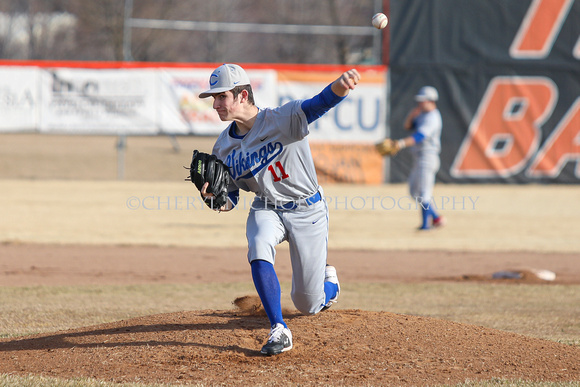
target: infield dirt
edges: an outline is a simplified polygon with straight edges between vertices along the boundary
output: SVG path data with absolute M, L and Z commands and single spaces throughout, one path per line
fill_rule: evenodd
M 268 333 L 267 321 L 258 308 L 250 306 L 242 309 L 187 311 L 143 317 L 89 327 L 0 340 L 0 373 L 37 374 L 67 378 L 86 377 L 121 382 L 199 383 L 206 385 L 413 385 L 455 384 L 468 380 L 521 379 L 532 381 L 580 381 L 580 347 L 492 329 L 431 318 L 357 309 L 332 309 L 314 316 L 303 316 L 290 309 L 286 318 L 294 336 L 294 349 L 277 357 L 266 358 L 257 353 Z M 127 198 L 187 196 L 192 188 L 140 177 L 148 173 L 172 181 L 184 173 L 173 170 L 188 162 L 190 149 L 208 147 L 185 138 L 184 152 L 172 153 L 162 138 L 129 140 L 127 181 L 114 181 L 114 140 L 100 137 L 87 144 L 86 138 L 21 135 L 6 135 L 1 143 L 0 170 L 3 218 L 0 222 L 0 283 L 4 286 L 238 282 L 251 281 L 243 244 L 244 214 L 211 214 L 207 211 L 128 209 Z M 450 227 L 422 236 L 413 231 L 418 217 L 403 209 L 387 211 L 358 207 L 331 209 L 331 233 L 329 261 L 337 267 L 341 283 L 372 282 L 475 281 L 493 282 L 490 275 L 497 270 L 516 269 L 526 274 L 514 284 L 547 283 L 529 275 L 528 268 L 549 269 L 557 274 L 555 283 L 580 284 L 579 242 L 574 219 L 578 219 L 577 187 L 508 187 L 470 186 L 436 186 L 436 194 L 452 196 L 460 192 L 480 199 L 477 209 L 446 211 Z M 405 186 L 358 187 L 336 186 L 326 189 L 330 197 L 353 198 L 364 188 L 365 193 L 401 198 L 405 195 Z M 276 266 L 281 279 L 288 280 L 291 276 L 287 249 L 279 249 Z M 28 160 L 35 150 L 41 150 L 43 164 L 39 167 Z M 108 172 L 98 169 L 101 157 L 105 158 Z M 5 144 L 18 142 L 19 150 Z M 228 240 L 219 239 L 225 228 Z

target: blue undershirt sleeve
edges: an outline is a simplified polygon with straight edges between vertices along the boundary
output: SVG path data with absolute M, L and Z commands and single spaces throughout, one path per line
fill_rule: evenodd
M 424 134 L 419 132 L 415 132 L 412 136 L 414 139 L 416 144 L 420 143 L 424 140 L 425 136 Z
M 302 102 L 301 107 L 305 114 L 307 118 L 309 124 L 313 122 L 322 116 L 332 108 L 342 101 L 345 97 L 341 97 L 335 94 L 332 90 L 330 83 L 323 91 L 317 95 L 313 97 Z

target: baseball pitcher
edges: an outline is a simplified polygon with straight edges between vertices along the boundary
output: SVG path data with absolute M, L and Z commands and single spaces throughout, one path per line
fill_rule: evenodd
M 212 186 L 209 181 L 201 186 L 201 194 L 209 205 L 219 211 L 230 211 L 237 203 L 240 190 L 255 192 L 255 196 L 247 219 L 246 230 L 248 245 L 248 258 L 255 287 L 268 317 L 271 329 L 269 336 L 260 353 L 267 355 L 276 355 L 293 348 L 292 334 L 282 316 L 280 284 L 274 268 L 277 245 L 284 241 L 289 242 L 292 270 L 292 286 L 291 297 L 296 308 L 304 314 L 315 314 L 331 306 L 338 298 L 340 288 L 335 267 L 327 265 L 328 209 L 322 189 L 319 185 L 308 141 L 309 125 L 343 100 L 361 79 L 359 73 L 353 69 L 346 72 L 311 99 L 291 101 L 277 108 L 259 108 L 255 103 L 249 77 L 239 65 L 224 64 L 213 71 L 209 79 L 210 89 L 200 94 L 200 98 L 213 97 L 213 106 L 222 121 L 232 122 L 219 136 L 211 153 L 229 168 L 230 180 L 226 182 L 227 200 L 222 200 L 223 196 L 214 192 L 223 192 L 222 188 Z M 192 182 L 197 169 L 202 172 L 199 161 L 192 162 Z M 214 200 L 219 201 L 219 206 L 214 206 Z

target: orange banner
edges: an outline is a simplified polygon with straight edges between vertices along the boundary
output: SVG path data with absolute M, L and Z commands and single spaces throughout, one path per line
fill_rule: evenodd
M 384 170 L 384 159 L 376 151 L 374 145 L 370 144 L 357 144 L 327 143 L 315 142 L 310 144 L 311 149 L 317 172 L 319 183 L 343 183 L 366 184 L 379 184 L 383 183 Z

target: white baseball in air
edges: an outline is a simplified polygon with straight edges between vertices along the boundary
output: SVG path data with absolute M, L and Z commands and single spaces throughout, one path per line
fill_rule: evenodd
M 388 23 L 388 19 L 386 15 L 382 13 L 377 13 L 373 16 L 372 20 L 372 24 L 375 28 L 380 29 L 382 29 L 386 27 Z

